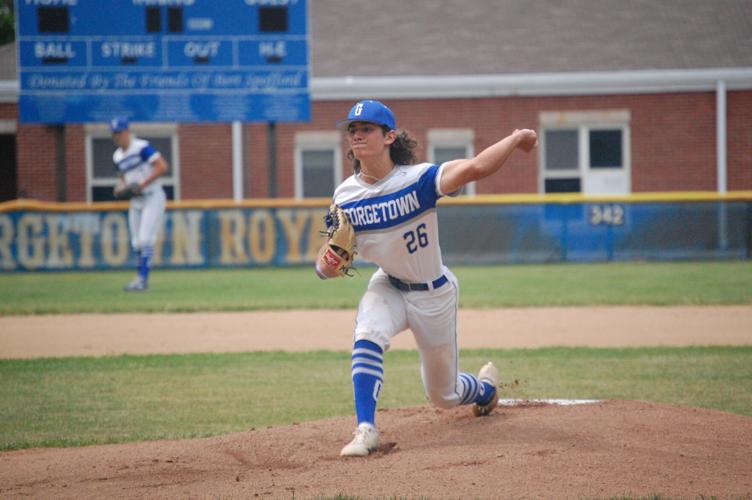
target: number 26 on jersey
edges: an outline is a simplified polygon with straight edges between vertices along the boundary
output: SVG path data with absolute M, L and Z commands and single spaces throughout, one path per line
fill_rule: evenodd
M 406 242 L 406 247 L 409 253 L 412 254 L 416 252 L 419 248 L 423 248 L 429 245 L 428 236 L 426 230 L 426 223 L 420 223 L 415 230 L 408 231 L 403 234 L 403 238 Z

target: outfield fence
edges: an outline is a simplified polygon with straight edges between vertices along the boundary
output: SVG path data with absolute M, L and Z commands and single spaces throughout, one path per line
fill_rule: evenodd
M 506 195 L 462 197 L 439 202 L 440 242 L 447 264 L 478 264 L 712 259 L 717 260 L 750 259 L 752 254 L 752 191 L 737 191 L 723 195 L 707 192 L 675 193 L 645 193 L 616 197 L 588 197 L 580 195 Z M 288 200 L 289 199 L 243 201 L 213 200 L 169 202 L 155 251 L 154 266 L 168 268 L 294 266 L 312 263 L 323 240 L 321 233 L 329 199 Z M 17 200 L 0 204 L 0 270 L 7 272 L 133 268 L 136 260 L 129 248 L 127 202 L 59 203 Z

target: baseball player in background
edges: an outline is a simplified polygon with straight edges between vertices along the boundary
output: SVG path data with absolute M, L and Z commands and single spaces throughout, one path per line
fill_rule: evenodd
M 439 408 L 449 408 L 459 405 L 472 405 L 474 414 L 478 416 L 489 414 L 498 404 L 499 371 L 491 362 L 485 364 L 477 375 L 458 372 L 458 280 L 443 263 L 439 244 L 436 205 L 441 196 L 457 194 L 463 186 L 496 173 L 515 150 L 531 151 L 537 144 L 537 135 L 532 129 L 517 130 L 471 159 L 458 159 L 438 165 L 415 162 L 414 149 L 418 143 L 404 131 L 398 131 L 394 113 L 380 101 L 366 100 L 354 104 L 346 118 L 337 124 L 346 130 L 349 158 L 353 163 L 355 173 L 335 189 L 332 206 L 340 207 L 353 227 L 357 252 L 380 267 L 370 279 L 357 311 L 351 369 L 357 425 L 352 441 L 341 450 L 341 456 L 365 456 L 380 446 L 375 421 L 375 412 L 384 379 L 384 354 L 394 336 L 408 328 L 413 332 L 420 355 L 422 380 L 428 399 Z M 316 272 L 322 279 L 340 276 L 337 255 L 327 251 L 323 246 L 316 263 Z
M 120 180 L 114 190 L 115 198 L 131 200 L 128 215 L 131 245 L 137 257 L 137 277 L 124 287 L 124 291 L 148 291 L 148 281 L 154 249 L 160 224 L 165 211 L 166 196 L 159 179 L 168 169 L 168 165 L 159 152 L 147 141 L 139 138 L 131 133 L 127 119 L 122 117 L 111 119 L 110 125 L 113 141 L 118 147 L 113 154 L 113 161 Z

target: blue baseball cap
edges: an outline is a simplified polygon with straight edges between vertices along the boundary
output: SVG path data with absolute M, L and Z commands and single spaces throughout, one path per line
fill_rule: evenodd
M 392 111 L 385 105 L 379 101 L 375 100 L 364 100 L 353 105 L 348 114 L 347 118 L 337 122 L 337 127 L 345 127 L 353 122 L 360 121 L 372 123 L 385 126 L 392 130 L 396 129 L 396 120 Z
M 128 129 L 129 125 L 128 121 L 126 117 L 116 117 L 110 120 L 110 128 L 112 133 L 120 132 Z

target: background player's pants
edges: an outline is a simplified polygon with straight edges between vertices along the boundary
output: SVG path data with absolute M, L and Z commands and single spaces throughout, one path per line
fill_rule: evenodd
M 420 353 L 422 381 L 427 395 L 433 404 L 442 408 L 450 408 L 463 403 L 464 382 L 459 380 L 458 367 L 458 333 L 457 324 L 459 284 L 452 272 L 445 268 L 444 272 L 449 282 L 436 290 L 401 292 L 391 285 L 385 272 L 380 269 L 373 275 L 359 305 L 355 331 L 355 341 L 368 340 L 387 350 L 393 337 L 408 327 L 413 333 Z
M 140 197 L 134 198 L 130 201 L 129 216 L 129 226 L 131 241 L 131 245 L 136 252 L 147 247 L 153 248 L 156 243 L 158 233 L 166 205 L 166 198 L 163 188 L 158 188 Z
M 148 279 L 155 246 L 166 204 L 166 197 L 164 191 L 161 187 L 158 189 L 154 189 L 137 198 L 132 199 L 129 210 L 129 226 L 131 237 L 131 245 L 136 253 L 138 262 L 138 275 L 142 283 L 146 283 Z

